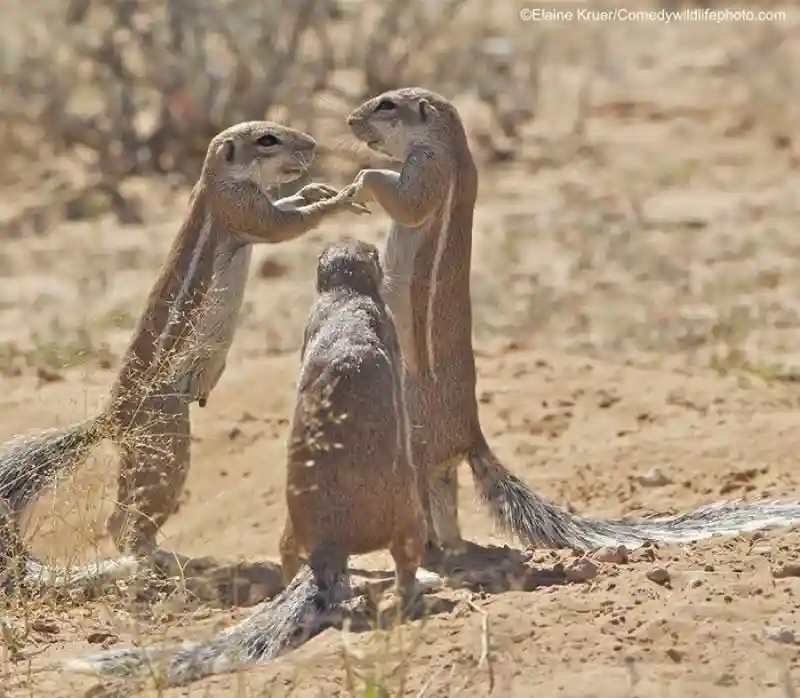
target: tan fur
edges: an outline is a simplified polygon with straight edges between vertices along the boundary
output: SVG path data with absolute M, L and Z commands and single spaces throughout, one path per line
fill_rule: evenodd
M 261 187 L 291 181 L 306 171 L 314 156 L 316 145 L 312 136 L 271 122 L 253 121 L 230 127 L 211 140 L 201 174 L 191 194 L 189 210 L 150 293 L 122 362 L 107 403 L 99 416 L 71 427 L 17 438 L 0 461 L 0 501 L 6 500 L 17 517 L 59 471 L 82 460 L 92 445 L 105 437 L 113 440 L 121 450 L 117 506 L 107 525 L 119 549 L 145 554 L 154 548 L 156 532 L 176 510 L 190 466 L 190 403 L 205 405 L 223 372 L 237 324 L 249 269 L 252 244 L 288 242 L 316 227 L 326 217 L 342 210 L 365 211 L 323 184 L 310 184 L 294 196 L 273 202 Z
M 647 520 L 597 520 L 573 514 L 539 497 L 501 463 L 488 445 L 480 427 L 476 397 L 476 376 L 473 350 L 470 287 L 472 229 L 478 177 L 461 119 L 452 104 L 440 95 L 414 86 L 384 93 L 357 107 L 346 120 L 357 139 L 403 164 L 400 171 L 363 169 L 345 192 L 356 202 L 376 201 L 393 219 L 384 254 L 385 282 L 381 293 L 394 313 L 407 368 L 406 397 L 412 428 L 413 459 L 422 472 L 427 473 L 429 496 L 421 499 L 429 508 L 431 541 L 453 551 L 463 546 L 457 515 L 457 465 L 467 459 L 480 495 L 502 527 L 530 545 L 589 549 L 605 545 L 624 544 L 632 548 L 646 541 L 687 542 L 718 534 L 788 525 L 800 520 L 800 505 L 796 502 L 755 502 L 717 503 L 686 514 Z
M 421 89 L 409 88 L 378 96 L 352 111 L 347 122 L 359 140 L 403 163 L 399 174 L 391 170 L 363 170 L 353 184 L 353 201 L 376 201 L 394 219 L 384 251 L 384 297 L 395 314 L 408 373 L 407 392 L 415 460 L 430 474 L 431 531 L 452 550 L 460 547 L 461 539 L 457 516 L 457 466 L 480 431 L 474 390 L 475 370 L 471 342 L 471 312 L 469 289 L 472 214 L 477 193 L 477 174 L 458 115 L 452 105 L 440 96 Z
M 285 583 L 289 584 L 300 570 L 299 553 L 322 560 L 325 568 L 314 573 L 332 579 L 327 567 L 333 565 L 334 576 L 344 574 L 347 557 L 388 547 L 396 564 L 398 590 L 406 596 L 413 592 L 415 575 L 424 550 L 425 526 L 417 479 L 410 448 L 399 344 L 391 315 L 380 296 L 381 272 L 377 249 L 364 242 L 332 244 L 320 254 L 317 287 L 319 295 L 306 326 L 295 413 L 289 440 L 286 493 L 288 512 L 280 546 Z
M 400 350 L 392 317 L 379 294 L 382 275 L 376 247 L 357 241 L 330 244 L 320 255 L 317 276 L 318 296 L 306 324 L 295 412 L 289 440 L 286 494 L 288 513 L 280 547 L 287 588 L 244 620 L 204 641 L 154 652 L 144 648 L 121 648 L 66 662 L 67 670 L 106 676 L 146 676 L 157 662 L 161 687 L 187 684 L 208 675 L 233 671 L 272 659 L 320 629 L 320 622 L 336 611 L 336 604 L 351 594 L 346 584 L 348 556 L 388 548 L 395 561 L 397 589 L 407 610 L 420 590 L 414 579 L 424 551 L 425 523 L 416 471 L 410 455 L 403 392 Z M 300 553 L 308 554 L 308 564 L 300 564 Z
M 155 534 L 177 508 L 190 463 L 190 432 L 188 404 L 197 400 L 203 407 L 221 376 L 237 324 L 249 268 L 252 243 L 277 243 L 293 239 L 316 227 L 326 216 L 348 207 L 320 189 L 320 185 L 311 185 L 293 198 L 272 202 L 261 187 L 261 181 L 270 186 L 293 180 L 309 167 L 314 155 L 315 142 L 309 135 L 269 122 L 246 122 L 223 131 L 211 142 L 201 175 L 192 195 L 190 211 L 155 284 L 112 391 L 109 420 L 122 450 L 117 507 L 107 526 L 120 547 L 140 551 L 154 544 Z M 257 143 L 266 137 L 276 139 L 276 145 L 261 147 Z M 307 205 L 304 192 L 319 200 Z M 131 536 L 127 546 L 124 535 L 130 528 Z M 153 391 L 153 382 L 166 387 Z

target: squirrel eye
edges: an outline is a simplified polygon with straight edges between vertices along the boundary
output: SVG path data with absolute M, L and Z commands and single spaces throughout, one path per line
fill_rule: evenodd
M 280 143 L 280 140 L 275 136 L 271 134 L 267 134 L 258 138 L 256 141 L 256 144 L 263 147 L 269 147 L 281 144 Z
M 378 104 L 375 109 L 376 112 L 383 111 L 389 111 L 395 109 L 395 105 L 393 101 L 386 99 L 382 99 Z

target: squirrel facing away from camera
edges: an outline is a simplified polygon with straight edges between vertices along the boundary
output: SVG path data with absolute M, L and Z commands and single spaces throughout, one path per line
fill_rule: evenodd
M 424 552 L 426 522 L 420 499 L 418 474 L 411 457 L 403 390 L 400 350 L 392 317 L 380 295 L 381 271 L 377 248 L 361 241 L 344 241 L 327 246 L 318 257 L 317 296 L 305 328 L 295 410 L 288 445 L 286 495 L 288 512 L 280 546 L 286 589 L 246 619 L 205 641 L 177 649 L 153 651 L 136 648 L 112 650 L 64 663 L 68 670 L 105 676 L 143 676 L 154 673 L 161 687 L 185 684 L 208 675 L 232 671 L 270 659 L 314 633 L 322 619 L 350 594 L 347 582 L 348 556 L 388 548 L 396 565 L 396 587 L 405 610 L 411 606 L 424 585 L 437 586 L 430 578 L 417 585 L 416 574 Z M 307 553 L 308 563 L 300 564 L 299 553 Z

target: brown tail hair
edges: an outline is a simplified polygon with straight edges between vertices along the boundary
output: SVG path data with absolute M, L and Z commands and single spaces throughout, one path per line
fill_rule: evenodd
M 178 648 L 151 650 L 140 648 L 125 648 L 103 652 L 80 659 L 67 660 L 63 665 L 65 669 L 79 673 L 106 676 L 143 678 L 150 675 L 156 676 L 159 687 L 184 685 L 210 675 L 228 673 L 275 658 L 286 649 L 297 646 L 319 631 L 323 617 L 335 601 L 346 593 L 343 577 L 327 590 L 321 593 L 316 577 L 309 565 L 304 565 L 289 585 L 277 596 L 241 622 L 220 632 L 207 641 Z
M 642 519 L 594 519 L 572 514 L 538 496 L 499 461 L 482 437 L 468 452 L 467 457 L 478 491 L 496 521 L 505 532 L 512 534 L 528 545 L 544 548 L 568 548 L 589 550 L 604 546 L 624 545 L 634 549 L 649 541 L 686 543 L 723 535 L 735 535 L 745 532 L 792 525 L 800 522 L 800 502 L 746 501 L 717 502 L 680 515 Z
M 22 434 L 6 444 L 0 456 L 0 509 L 3 521 L 0 530 L 0 580 L 7 591 L 14 587 L 37 588 L 44 586 L 66 588 L 101 579 L 112 579 L 133 574 L 138 568 L 138 562 L 130 556 L 73 567 L 52 567 L 41 563 L 25 550 L 19 524 L 20 519 L 25 510 L 62 472 L 83 462 L 91 449 L 104 438 L 104 414 L 63 428 L 55 428 Z

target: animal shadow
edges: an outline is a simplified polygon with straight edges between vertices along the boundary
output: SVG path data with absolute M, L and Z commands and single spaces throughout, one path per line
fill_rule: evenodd
M 531 591 L 543 587 L 566 584 L 567 580 L 562 563 L 557 563 L 552 568 L 532 566 L 529 558 L 522 551 L 503 546 L 485 546 L 470 542 L 466 542 L 464 551 L 457 554 L 443 555 L 441 550 L 433 548 L 427 551 L 425 566 L 446 578 L 450 586 L 495 594 L 511 591 Z
M 226 562 L 211 556 L 192 558 L 172 551 L 158 550 L 151 558 L 151 580 L 138 590 L 140 596 L 181 590 L 192 605 L 207 605 L 222 609 L 251 607 L 269 600 L 284 589 L 280 564 L 268 561 L 244 562 Z M 446 587 L 496 594 L 508 591 L 532 591 L 539 588 L 567 583 L 563 565 L 557 562 L 552 568 L 533 567 L 523 552 L 504 546 L 485 546 L 467 541 L 464 552 L 445 555 L 438 549 L 432 548 L 427 551 L 424 567 L 444 577 Z M 390 571 L 371 571 L 351 567 L 350 574 L 361 577 L 369 583 L 359 593 L 369 590 L 369 597 L 381 593 L 394 584 L 394 574 Z M 347 622 L 352 632 L 375 627 L 370 615 L 376 611 L 355 608 L 343 612 L 344 616 L 337 623 Z M 425 616 L 449 611 L 436 605 L 447 601 L 427 594 Z
M 193 558 L 171 551 L 159 549 L 151 557 L 148 579 L 134 590 L 142 602 L 156 594 L 167 594 L 181 590 L 191 606 L 204 604 L 223 609 L 252 607 L 270 600 L 283 590 L 281 564 L 267 561 L 230 563 L 208 556 Z M 374 628 L 377 609 L 373 602 L 394 584 L 394 574 L 390 571 L 379 574 L 350 569 L 351 574 L 359 574 L 366 579 L 361 583 L 356 583 L 353 590 L 357 597 L 343 604 L 328 620 L 334 625 L 342 628 L 345 623 L 353 633 Z M 422 616 L 449 612 L 453 605 L 448 601 L 427 595 L 406 616 L 412 620 Z M 388 618 L 393 612 L 379 614 Z
M 176 552 L 159 549 L 151 556 L 150 565 L 151 578 L 146 588 L 139 589 L 143 593 L 157 591 L 161 593 L 180 590 L 195 604 L 205 604 L 219 608 L 250 607 L 271 599 L 283 589 L 281 565 L 270 561 L 245 562 L 226 562 L 211 556 L 191 558 Z
M 369 589 L 360 589 L 361 593 L 355 597 L 339 604 L 333 609 L 323 612 L 319 618 L 315 619 L 311 633 L 315 635 L 327 629 L 332 628 L 358 634 L 379 629 L 387 629 L 408 622 L 451 613 L 457 605 L 458 601 L 431 595 L 420 596 L 412 607 L 401 614 L 399 600 L 394 598 L 378 606 L 377 600 L 384 584 L 369 584 Z
M 192 558 L 170 551 L 158 550 L 151 557 L 149 581 L 137 590 L 140 601 L 154 594 L 182 590 L 190 605 L 208 604 L 219 608 L 250 607 L 269 601 L 283 590 L 280 564 L 271 562 L 250 562 L 224 563 L 211 556 Z M 394 575 L 389 571 L 386 576 L 353 585 L 354 597 L 322 612 L 307 631 L 314 635 L 328 628 L 346 629 L 354 633 L 367 632 L 399 623 L 452 612 L 457 602 L 430 595 L 421 596 L 413 606 L 401 615 L 399 600 L 392 595 L 383 593 L 394 584 Z
M 462 553 L 444 555 L 439 548 L 428 548 L 423 566 L 445 578 L 446 587 L 461 588 L 492 594 L 496 594 L 514 590 L 519 591 L 532 591 L 541 587 L 566 584 L 567 580 L 562 563 L 557 563 L 551 568 L 537 568 L 532 566 L 523 552 L 504 546 L 485 546 L 467 541 L 465 549 Z M 371 579 L 379 579 L 379 584 L 392 584 L 393 575 L 381 572 L 377 573 L 353 568 L 352 573 Z

